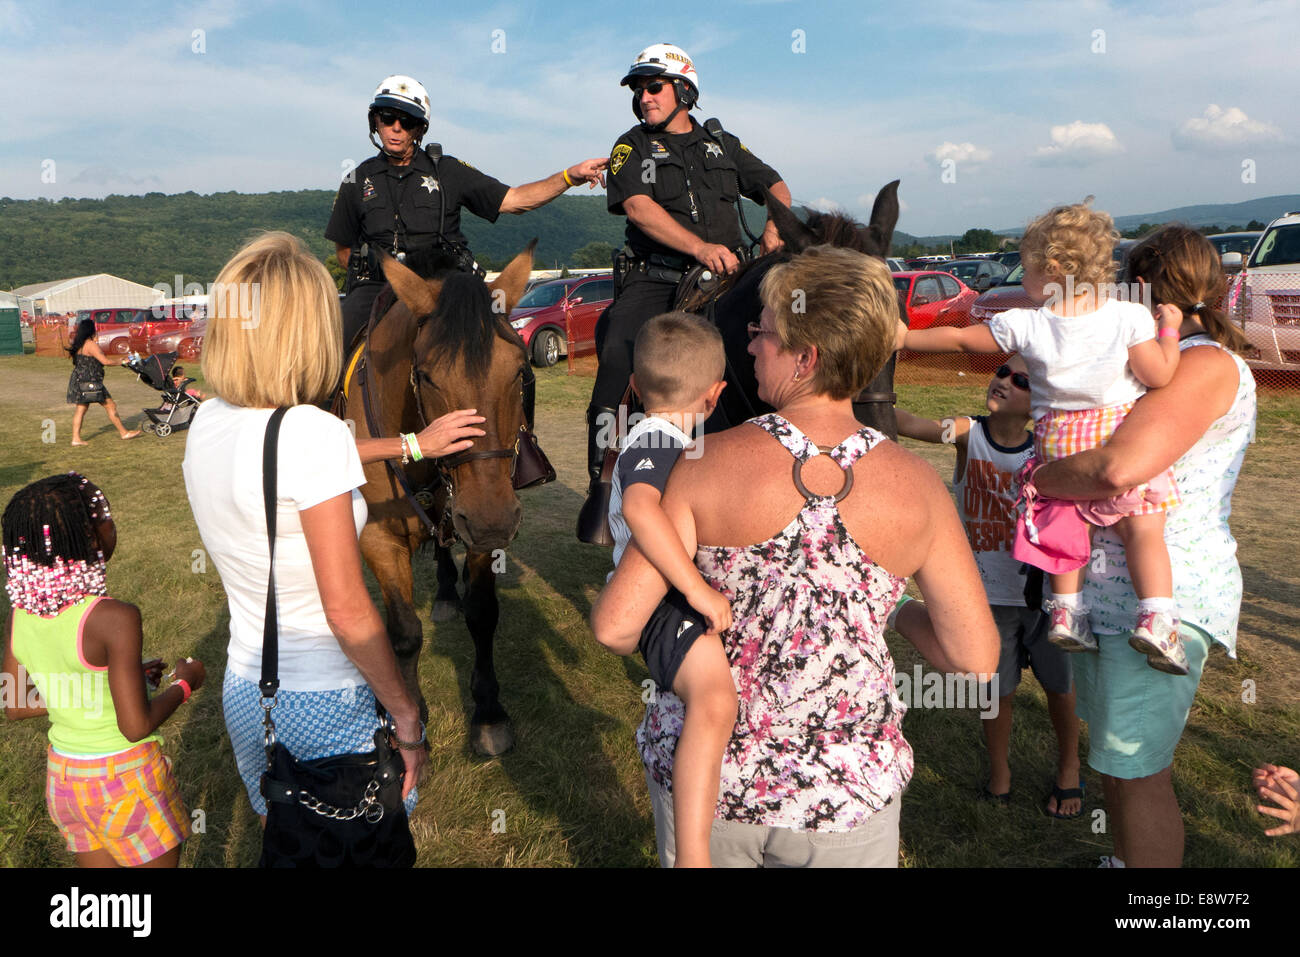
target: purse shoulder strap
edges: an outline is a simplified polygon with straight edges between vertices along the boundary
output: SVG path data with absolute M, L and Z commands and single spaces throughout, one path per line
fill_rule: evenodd
M 262 661 L 259 687 L 263 698 L 274 698 L 278 689 L 278 622 L 274 570 L 277 506 L 277 477 L 278 437 L 282 420 L 288 407 L 279 407 L 272 413 L 266 428 L 263 449 L 263 495 L 269 551 L 268 581 L 264 625 Z

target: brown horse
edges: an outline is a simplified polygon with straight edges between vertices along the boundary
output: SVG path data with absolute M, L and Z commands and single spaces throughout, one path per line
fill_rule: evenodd
M 364 354 L 349 378 L 345 412 L 361 437 L 417 432 L 443 413 L 472 407 L 487 418 L 471 450 L 442 459 L 399 466 L 392 462 L 367 465 L 364 493 L 370 512 L 360 540 L 363 555 L 380 584 L 386 608 L 386 625 L 405 683 L 428 715 L 418 680 L 418 658 L 423 642 L 422 626 L 414 610 L 412 556 L 424 542 L 435 541 L 438 585 L 433 612 L 435 620 L 446 620 L 462 607 L 476 650 L 470 688 L 474 704 L 469 742 L 477 753 L 495 755 L 514 744 L 508 716 L 499 701 L 491 647 L 499 614 L 493 565 L 518 532 L 523 512 L 511 482 L 518 437 L 525 420 L 521 383 L 528 359 L 522 342 L 506 318 L 526 287 L 535 241 L 488 286 L 480 278 L 454 270 L 451 260 L 430 263 L 428 280 L 391 258 L 382 264 L 397 300 L 371 325 Z M 457 539 L 468 548 L 463 572 L 468 584 L 462 605 L 457 588 L 457 570 L 449 548 Z

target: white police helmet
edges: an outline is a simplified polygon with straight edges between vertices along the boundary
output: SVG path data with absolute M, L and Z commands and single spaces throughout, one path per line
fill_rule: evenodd
M 697 102 L 699 95 L 698 75 L 688 54 L 679 47 L 666 43 L 656 43 L 640 52 L 619 85 L 630 85 L 635 78 L 659 76 L 672 81 L 677 93 L 679 104 L 688 109 Z M 683 87 L 690 88 L 688 93 Z
M 413 78 L 405 75 L 393 75 L 384 79 L 375 90 L 369 109 L 372 113 L 378 110 L 388 108 L 399 110 L 423 122 L 427 128 L 431 111 L 429 96 L 424 86 Z

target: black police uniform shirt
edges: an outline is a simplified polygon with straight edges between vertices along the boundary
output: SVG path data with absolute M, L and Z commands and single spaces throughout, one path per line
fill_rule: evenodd
M 495 222 L 509 187 L 454 157 L 443 155 L 436 168 L 423 149 L 417 149 L 409 166 L 394 166 L 383 153 L 360 164 L 353 172 L 352 181 L 341 183 L 324 236 L 339 245 L 353 247 L 364 241 L 391 252 L 396 231 L 402 231 L 397 251 L 406 251 L 430 244 L 438 235 L 441 204 L 447 203 L 442 233 L 449 242 L 466 243 L 460 228 L 460 207 L 490 222 Z M 400 211 L 400 223 L 394 213 Z
M 692 130 L 678 134 L 647 131 L 639 125 L 620 136 L 611 152 L 607 191 L 609 212 L 625 216 L 624 201 L 631 196 L 645 195 L 657 202 L 680 225 L 699 238 L 734 250 L 743 243 L 735 205 L 737 193 L 762 203 L 762 189 L 781 181 L 781 176 L 746 149 L 736 136 L 723 132 L 720 143 L 692 118 Z M 674 257 L 684 256 L 683 252 L 655 241 L 628 219 L 626 241 L 636 255 L 645 256 L 654 253 Z M 691 218 L 693 196 L 698 220 Z

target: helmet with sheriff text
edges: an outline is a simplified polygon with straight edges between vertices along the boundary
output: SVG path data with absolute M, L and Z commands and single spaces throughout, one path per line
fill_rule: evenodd
M 652 77 L 661 77 L 672 82 L 680 107 L 688 110 L 695 106 L 699 97 L 698 75 L 690 56 L 679 47 L 666 43 L 657 43 L 641 51 L 619 85 L 630 86 L 637 78 Z M 639 102 L 634 97 L 633 111 L 640 117 Z

